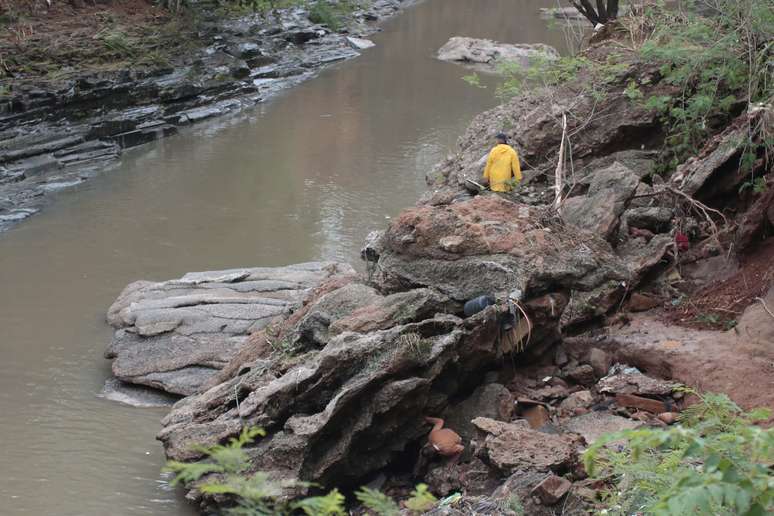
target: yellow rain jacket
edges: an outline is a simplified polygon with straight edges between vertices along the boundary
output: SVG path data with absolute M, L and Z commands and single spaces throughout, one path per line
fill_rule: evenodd
M 496 192 L 506 192 L 512 190 L 511 185 L 507 183 L 512 177 L 518 182 L 522 181 L 522 176 L 518 154 L 512 147 L 506 144 L 498 144 L 490 151 L 483 177 L 489 181 L 490 190 Z

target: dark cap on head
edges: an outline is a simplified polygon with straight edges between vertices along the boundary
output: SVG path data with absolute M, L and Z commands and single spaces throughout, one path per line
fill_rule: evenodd
M 501 132 L 500 132 L 496 134 L 495 138 L 498 140 L 504 142 L 502 143 L 506 143 L 508 139 L 507 135 Z

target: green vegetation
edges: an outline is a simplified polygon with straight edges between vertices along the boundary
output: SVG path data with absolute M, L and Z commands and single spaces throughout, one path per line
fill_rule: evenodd
M 767 420 L 772 413 L 766 408 L 745 413 L 724 394 L 699 394 L 688 389 L 686 394 L 699 395 L 700 401 L 682 413 L 679 425 L 668 429 L 640 429 L 611 434 L 593 444 L 583 457 L 589 475 L 608 482 L 605 498 L 609 508 L 607 514 L 697 515 L 702 514 L 752 516 L 770 514 L 774 511 L 774 477 L 771 469 L 774 464 L 774 429 L 762 429 L 754 423 Z
M 645 26 L 652 27 L 652 33 L 641 46 L 640 53 L 643 61 L 659 64 L 663 82 L 677 87 L 678 94 L 673 96 L 656 96 L 645 99 L 646 105 L 660 112 L 669 130 L 667 145 L 671 155 L 670 167 L 674 167 L 702 147 L 707 136 L 718 129 L 750 103 L 771 101 L 774 89 L 774 5 L 769 0 L 706 0 L 702 2 L 690 2 L 687 8 L 678 12 L 669 11 L 661 7 L 646 9 L 643 14 Z M 750 169 L 761 146 L 774 150 L 774 142 L 755 142 L 751 139 L 739 166 Z
M 663 2 L 649 6 L 633 16 L 615 21 L 613 39 L 605 61 L 594 60 L 586 55 L 566 56 L 554 60 L 533 58 L 527 71 L 515 63 L 503 63 L 499 69 L 504 78 L 496 92 L 502 99 L 522 94 L 527 87 L 560 85 L 569 83 L 597 102 L 604 100 L 630 71 L 635 61 L 657 69 L 655 80 L 677 94 L 646 95 L 644 91 L 650 85 L 650 77 L 635 77 L 627 81 L 623 96 L 659 113 L 667 131 L 663 162 L 658 168 L 665 172 L 671 170 L 701 149 L 709 136 L 718 132 L 733 118 L 755 103 L 768 103 L 774 98 L 774 4 L 769 0 L 694 0 L 683 3 L 679 10 L 665 8 Z M 761 127 L 749 127 L 748 136 L 739 164 L 741 170 L 752 171 L 755 163 L 764 155 L 768 160 L 774 151 L 774 139 L 771 135 L 756 139 Z M 477 74 L 463 77 L 470 84 L 483 88 Z M 751 176 L 749 188 L 764 185 Z
M 309 16 L 309 20 L 315 23 L 323 25 L 334 31 L 339 31 L 344 27 L 346 20 L 358 6 L 357 2 L 353 0 L 340 0 L 336 2 L 332 2 L 325 0 L 319 0 L 310 7 Z
M 257 437 L 265 437 L 265 431 L 257 428 L 244 428 L 238 437 L 230 439 L 228 444 L 194 448 L 205 456 L 205 461 L 188 463 L 169 460 L 165 470 L 174 473 L 172 485 L 185 485 L 194 484 L 203 493 L 211 495 L 227 495 L 234 505 L 225 509 L 225 514 L 232 516 L 255 516 L 286 515 L 302 513 L 311 516 L 344 516 L 348 513 L 345 508 L 346 498 L 335 488 L 323 496 L 308 497 L 300 500 L 289 502 L 280 499 L 284 487 L 313 487 L 309 485 L 282 484 L 270 479 L 265 472 L 251 472 L 250 458 L 245 448 Z M 365 487 L 355 493 L 356 499 L 377 516 L 396 516 L 401 512 L 396 502 L 386 495 L 376 490 Z M 416 514 L 427 511 L 437 503 L 437 499 L 430 493 L 426 485 L 420 483 L 404 503 L 406 508 Z
M 136 52 L 135 43 L 126 33 L 119 29 L 114 27 L 110 27 L 102 30 L 95 34 L 94 39 L 100 41 L 111 55 L 119 57 L 132 57 Z
M 499 64 L 498 71 L 504 78 L 495 91 L 496 96 L 502 99 L 507 99 L 523 94 L 531 88 L 538 87 L 553 87 L 568 83 L 582 83 L 582 94 L 586 94 L 598 100 L 603 100 L 605 86 L 617 82 L 618 78 L 630 69 L 631 64 L 623 60 L 623 54 L 619 52 L 611 52 L 604 61 L 596 61 L 582 55 L 574 56 L 563 56 L 557 59 L 536 57 L 530 59 L 530 66 L 525 69 L 519 63 L 503 62 Z M 465 81 L 474 86 L 484 88 L 477 73 L 462 77 Z

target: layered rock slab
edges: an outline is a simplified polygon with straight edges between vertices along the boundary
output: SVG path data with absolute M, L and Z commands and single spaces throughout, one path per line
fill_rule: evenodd
M 116 330 L 105 356 L 114 360 L 112 366 L 113 374 L 124 382 L 146 385 L 179 395 L 192 395 L 213 375 L 231 360 L 251 333 L 261 329 L 275 317 L 288 313 L 299 305 L 310 290 L 332 276 L 354 274 L 353 269 L 348 265 L 330 262 L 312 262 L 276 268 L 252 268 L 190 273 L 178 279 L 160 282 L 138 281 L 127 286 L 107 312 L 107 320 Z
M 494 362 L 508 350 L 500 347 L 497 337 L 498 325 L 492 309 L 466 322 L 452 315 L 442 314 L 421 321 L 363 334 L 348 332 L 333 337 L 322 350 L 308 353 L 288 367 L 284 357 L 254 361 L 249 371 L 203 393 L 180 400 L 163 422 L 165 427 L 159 436 L 169 457 L 186 460 L 198 458 L 195 444 L 212 444 L 239 431 L 245 424 L 264 427 L 269 433 L 251 453 L 254 467 L 280 479 L 297 479 L 342 485 L 356 480 L 389 464 L 411 442 L 416 441 L 427 433 L 422 416 L 428 413 L 437 413 L 467 378 Z M 462 361 L 469 366 L 463 369 L 458 366 Z
M 376 281 L 385 292 L 430 286 L 458 301 L 465 301 L 483 295 L 518 293 L 523 301 L 534 304 L 535 311 L 557 315 L 562 313 L 570 297 L 594 293 L 598 299 L 595 306 L 603 313 L 617 302 L 623 294 L 622 283 L 630 281 L 631 273 L 626 264 L 614 254 L 609 244 L 598 236 L 552 219 L 543 210 L 492 196 L 479 196 L 467 201 L 438 206 L 423 205 L 406 210 L 393 221 L 383 237 L 383 248 L 378 261 Z M 546 327 L 538 321 L 533 321 L 535 330 Z

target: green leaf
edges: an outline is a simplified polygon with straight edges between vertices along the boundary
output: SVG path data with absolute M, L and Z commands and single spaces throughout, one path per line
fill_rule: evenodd
M 377 490 L 366 487 L 364 487 L 355 493 L 356 498 L 367 508 L 374 512 L 379 516 L 398 516 L 400 513 L 400 509 L 397 503 L 388 496 Z

